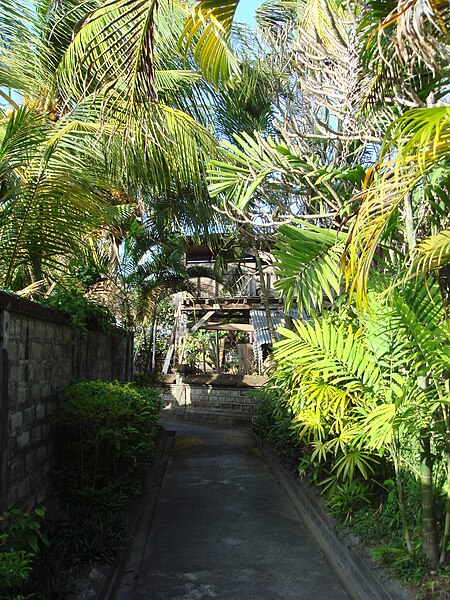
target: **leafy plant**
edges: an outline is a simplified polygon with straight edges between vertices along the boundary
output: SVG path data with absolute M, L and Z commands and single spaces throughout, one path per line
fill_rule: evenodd
M 346 520 L 350 518 L 357 508 L 364 504 L 370 504 L 370 497 L 369 486 L 365 483 L 355 480 L 346 481 L 335 487 L 328 501 L 328 505 L 332 513 L 336 515 L 343 516 Z
M 249 396 L 256 401 L 256 407 L 255 414 L 252 420 L 252 429 L 260 438 L 262 442 L 266 441 L 273 445 L 279 454 L 290 463 L 296 461 L 298 453 L 296 448 L 296 444 L 291 421 L 293 417 L 288 405 L 278 390 L 269 387 L 249 393 Z
M 156 388 L 139 388 L 129 383 L 94 381 L 75 383 L 64 391 L 58 410 L 57 419 L 65 430 L 64 459 L 60 472 L 60 486 L 66 495 L 76 496 L 103 504 L 107 502 L 120 504 L 128 496 L 137 472 L 154 447 L 159 416 L 160 398 Z
M 57 286 L 51 295 L 43 299 L 40 299 L 40 303 L 57 309 L 69 315 L 71 325 L 78 330 L 84 331 L 90 328 L 99 328 L 104 331 L 108 331 L 115 322 L 114 317 L 110 310 L 105 307 L 86 298 L 80 289 L 76 287 L 67 287 Z
M 44 517 L 46 511 L 39 509 L 30 513 L 23 513 L 14 509 L 5 515 L 4 522 L 7 526 L 1 540 L 0 551 L 0 599 L 5 600 L 64 600 L 73 596 L 75 579 L 80 567 L 98 562 L 110 562 L 127 541 L 128 535 L 123 517 L 120 513 L 105 508 L 99 509 L 86 505 L 73 505 L 69 504 L 53 515 Z
M 30 588 L 36 590 L 36 596 L 38 600 L 60 600 L 70 597 L 74 589 L 74 580 L 81 566 L 92 564 L 96 562 L 109 563 L 123 547 L 128 538 L 125 523 L 120 513 L 103 508 L 97 509 L 91 506 L 69 505 L 64 505 L 62 510 L 51 516 L 44 524 L 44 529 L 49 541 L 48 546 L 43 547 L 35 562 L 35 566 L 30 582 Z
M 0 594 L 2 598 L 11 598 L 12 590 L 23 591 L 32 573 L 37 555 L 42 544 L 48 545 L 48 539 L 42 528 L 42 520 L 45 515 L 45 510 L 38 508 L 28 514 L 16 509 L 12 509 L 0 518 L 3 532 L 0 536 Z

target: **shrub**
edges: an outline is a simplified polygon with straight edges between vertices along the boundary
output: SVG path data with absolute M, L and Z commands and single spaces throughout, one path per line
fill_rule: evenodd
M 256 412 L 252 422 L 252 426 L 253 430 L 260 438 L 264 439 L 273 445 L 282 458 L 290 462 L 297 459 L 298 454 L 298 450 L 296 446 L 296 441 L 293 436 L 292 419 L 292 414 L 282 396 L 276 388 L 266 388 L 257 391 L 251 392 L 250 395 L 256 402 Z
M 136 473 L 154 448 L 156 431 L 159 419 L 160 399 L 157 391 L 153 388 L 138 388 L 130 383 L 88 381 L 74 384 L 65 389 L 56 417 L 63 427 L 63 453 L 64 460 L 60 472 L 61 489 L 70 496 L 87 499 L 104 506 L 109 503 L 119 504 L 136 490 Z
M 47 539 L 41 528 L 41 521 L 45 513 L 44 509 L 36 509 L 30 513 L 24 513 L 16 509 L 6 512 L 0 519 L 2 523 L 2 532 L 0 536 L 0 599 L 14 599 L 18 600 L 19 596 L 14 595 L 13 591 L 22 592 L 26 586 L 32 572 L 35 558 L 38 553 L 40 542 L 47 544 Z
M 114 315 L 108 308 L 92 301 L 85 297 L 81 290 L 75 287 L 69 288 L 58 287 L 54 291 L 52 295 L 38 301 L 42 304 L 54 308 L 66 313 L 69 316 L 71 325 L 76 329 L 81 331 L 85 331 L 89 328 L 99 329 L 103 331 L 109 331 L 115 323 Z

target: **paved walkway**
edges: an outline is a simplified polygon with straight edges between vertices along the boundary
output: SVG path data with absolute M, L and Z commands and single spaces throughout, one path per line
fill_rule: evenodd
M 245 430 L 220 428 L 187 423 L 166 423 L 168 429 L 177 429 L 177 434 L 162 489 L 134 594 L 127 596 L 139 600 L 349 600 L 348 596 L 326 562 L 289 500 L 276 482 L 251 436 Z

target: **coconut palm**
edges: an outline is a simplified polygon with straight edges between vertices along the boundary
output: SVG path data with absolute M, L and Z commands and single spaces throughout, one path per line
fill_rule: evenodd
M 155 82 L 161 100 L 146 103 L 146 118 L 129 120 L 120 80 L 112 91 L 96 84 L 77 96 L 69 93 L 64 83 L 68 75 L 64 69 L 72 53 L 71 31 L 89 12 L 98 8 L 100 3 L 52 3 L 36 1 L 33 10 L 21 12 L 11 4 L 2 5 L 0 56 L 0 83 L 19 91 L 28 108 L 11 115 L 9 127 L 5 116 L 3 188 L 8 194 L 2 198 L 2 240 L 11 245 L 8 264 L 4 265 L 4 285 L 12 285 L 13 272 L 25 268 L 28 274 L 23 280 L 40 277 L 50 264 L 47 259 L 62 265 L 71 259 L 63 256 L 70 246 L 72 256 L 78 252 L 87 230 L 105 240 L 103 233 L 109 222 L 114 204 L 138 204 L 137 210 L 144 215 L 170 215 L 181 231 L 207 230 L 213 215 L 205 192 L 203 166 L 206 157 L 214 156 L 216 143 L 211 133 L 181 108 L 190 109 L 195 117 L 202 113 L 206 124 L 209 120 L 208 112 L 198 99 L 208 96 L 198 88 L 199 76 L 186 68 L 180 69 L 183 60 L 179 52 L 175 61 L 171 52 L 176 46 L 175 35 L 160 35 Z M 114 110 L 106 116 L 105 107 L 114 96 Z M 73 223 L 73 235 L 65 235 Z M 16 36 L 10 35 L 15 26 Z

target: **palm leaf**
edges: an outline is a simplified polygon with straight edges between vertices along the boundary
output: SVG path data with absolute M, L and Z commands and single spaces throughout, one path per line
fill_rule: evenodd
M 306 376 L 306 380 L 311 379 L 311 375 L 322 380 L 329 381 L 334 385 L 345 390 L 347 394 L 372 393 L 378 389 L 380 382 L 380 370 L 371 354 L 360 337 L 360 332 L 354 332 L 352 328 L 336 327 L 323 319 L 320 321 L 315 318 L 312 324 L 295 321 L 295 332 L 282 328 L 278 330 L 284 338 L 274 344 L 274 355 L 276 360 L 283 364 L 291 364 L 300 379 Z
M 409 361 L 413 373 L 418 376 L 422 374 L 425 377 L 441 377 L 442 362 L 440 359 L 441 349 L 446 347 L 450 340 L 450 335 L 448 329 L 445 325 L 445 311 L 439 286 L 432 282 L 425 282 L 420 279 L 394 294 L 392 305 L 394 310 L 393 316 L 398 335 L 402 335 L 408 340 L 409 350 Z M 434 383 L 439 386 L 437 378 Z
M 404 116 L 394 123 L 384 142 L 384 148 L 382 158 L 369 172 L 366 178 L 365 190 L 358 198 L 360 205 L 351 227 L 346 256 L 346 264 L 345 268 L 347 280 L 357 290 L 359 303 L 365 301 L 368 280 L 371 263 L 378 245 L 394 213 L 406 196 L 410 193 L 423 181 L 424 177 L 438 167 L 441 161 L 447 157 L 450 138 L 450 107 L 435 107 L 408 111 Z M 395 158 L 383 158 L 393 147 L 397 149 Z
M 286 311 L 290 308 L 296 296 L 299 309 L 309 314 L 312 310 L 321 312 L 325 296 L 331 303 L 340 292 L 341 282 L 340 259 L 345 242 L 346 236 L 335 231 L 324 229 L 299 221 L 297 226 L 291 225 L 282 225 L 277 234 L 277 243 L 274 255 L 277 260 L 275 264 L 279 278 L 275 283 L 275 288 L 281 292 L 285 299 Z
M 191 10 L 191 14 L 182 33 L 179 45 L 184 46 L 185 53 L 194 44 L 194 58 L 199 61 L 203 75 L 217 86 L 220 80 L 227 80 L 232 72 L 238 71 L 238 64 L 232 53 L 230 46 L 230 40 L 233 21 L 239 0 L 200 0 L 195 2 Z
M 42 116 L 24 108 L 12 115 L 0 148 L 0 178 L 6 182 L 6 191 L 0 199 L 0 239 L 3 250 L 0 260 L 0 271 L 4 285 L 9 285 L 18 271 L 26 265 L 31 265 L 34 272 L 34 279 L 41 279 L 43 270 L 62 268 L 65 262 L 64 255 L 74 256 L 82 243 L 83 234 L 108 220 L 102 211 L 106 198 L 105 181 L 91 169 L 83 151 L 74 152 L 73 136 L 49 146 L 45 144 L 52 133 Z M 91 161 L 94 154 L 91 148 L 89 154 Z
M 234 136 L 236 144 L 223 143 L 225 160 L 210 160 L 208 171 L 208 189 L 212 197 L 223 196 L 228 203 L 241 211 L 246 211 L 262 194 L 263 202 L 268 200 L 264 193 L 267 189 L 274 188 L 273 203 L 287 210 L 289 202 L 296 202 L 296 213 L 305 212 L 307 201 L 320 200 L 323 211 L 332 210 L 334 215 L 341 209 L 344 200 L 360 188 L 365 174 L 364 168 L 358 165 L 349 167 L 322 166 L 316 156 L 301 156 L 285 142 L 277 142 L 258 133 L 251 135 L 245 132 Z M 290 197 L 286 198 L 285 184 L 289 186 Z
M 369 298 L 369 310 L 361 315 L 361 320 L 364 326 L 365 342 L 372 353 L 381 369 L 381 377 L 384 387 L 384 396 L 389 402 L 394 398 L 402 398 L 404 394 L 405 377 L 401 373 L 410 359 L 410 346 L 404 336 L 400 334 L 399 327 L 395 312 L 388 301 L 383 302 L 378 298 L 374 299 L 372 294 Z
M 429 273 L 438 270 L 445 265 L 450 264 L 450 229 L 445 229 L 438 234 L 425 238 L 415 247 L 416 257 L 411 266 L 411 270 L 417 273 Z
M 80 23 L 76 35 L 66 52 L 59 70 L 59 80 L 68 98 L 73 97 L 80 99 L 88 95 L 103 92 L 103 111 L 109 114 L 114 114 L 123 102 L 127 103 L 131 114 L 144 111 L 158 97 L 155 82 L 154 47 L 154 28 L 157 4 L 156 0 L 109 0 L 91 13 Z

